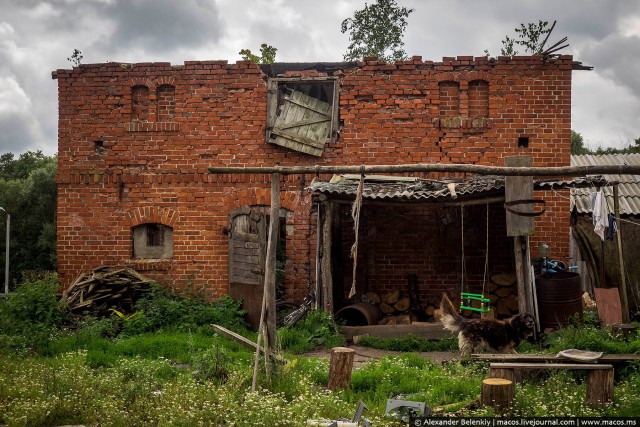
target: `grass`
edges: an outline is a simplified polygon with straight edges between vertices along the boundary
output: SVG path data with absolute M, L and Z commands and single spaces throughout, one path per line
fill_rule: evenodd
M 41 426 L 71 424 L 127 426 L 166 425 L 305 426 L 308 419 L 352 417 L 358 401 L 363 401 L 370 409 L 366 416 L 378 426 L 402 426 L 400 421 L 384 416 L 386 398 L 402 394 L 405 399 L 425 402 L 431 407 L 451 405 L 439 415 L 493 416 L 492 409 L 468 404 L 478 399 L 481 381 L 487 376 L 487 364 L 468 361 L 438 365 L 409 352 L 455 349 L 455 340 L 427 341 L 411 336 L 401 340 L 364 339 L 371 345 L 406 352 L 366 364 L 352 373 L 351 390 L 332 392 L 323 389 L 328 382 L 329 360 L 293 357 L 286 366 L 271 366 L 268 378 L 261 369 L 258 392 L 250 393 L 254 353 L 215 333 L 207 324 L 213 317 L 246 335 L 252 336 L 244 327 L 237 305 L 230 301 L 214 304 L 164 294 L 148 299 L 145 314 L 103 319 L 85 318 L 70 329 L 60 327 L 63 314 L 42 289 L 48 284 L 26 285 L 14 299 L 0 303 L 0 323 L 13 329 L 0 331 L 0 342 L 11 344 L 0 348 L 0 426 Z M 623 370 L 618 370 L 614 402 L 601 408 L 584 406 L 585 378 L 572 372 L 552 372 L 548 377 L 526 381 L 516 386 L 516 397 L 511 416 L 636 416 L 640 405 L 640 364 L 634 364 Z M 612 352 L 637 351 L 639 337 L 625 340 L 614 337 L 588 321 L 547 336 L 546 349 L 553 352 L 566 347 Z M 294 327 L 280 330 L 277 337 L 287 353 L 300 353 L 317 346 L 341 345 L 343 341 L 330 318 L 322 313 L 310 312 L 307 318 Z M 15 303 L 40 305 L 39 319 L 20 315 Z

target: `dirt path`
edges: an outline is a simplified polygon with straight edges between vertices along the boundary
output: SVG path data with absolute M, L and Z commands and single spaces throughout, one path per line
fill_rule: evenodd
M 378 360 L 386 356 L 400 355 L 404 353 L 396 351 L 383 350 L 351 344 L 346 346 L 355 350 L 354 364 L 354 368 L 358 368 L 365 364 L 374 360 Z M 414 354 L 437 363 L 442 363 L 448 361 L 460 359 L 457 352 L 436 351 L 432 352 L 418 352 Z M 302 355 L 303 357 L 330 358 L 330 349 L 307 352 Z

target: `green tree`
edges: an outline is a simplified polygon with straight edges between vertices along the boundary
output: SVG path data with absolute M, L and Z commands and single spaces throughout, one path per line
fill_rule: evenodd
M 583 138 L 581 134 L 571 129 L 571 151 L 570 151 L 572 155 L 591 154 L 593 153 L 590 150 L 584 146 L 584 142 Z
M 278 49 L 272 46 L 262 42 L 260 49 L 261 56 L 254 55 L 249 49 L 242 49 L 239 53 L 243 60 L 249 60 L 257 64 L 271 64 L 275 62 L 276 54 Z
M 364 56 L 375 56 L 387 62 L 406 59 L 406 54 L 403 48 L 404 44 L 402 38 L 407 25 L 407 19 L 414 10 L 398 6 L 395 0 L 376 0 L 370 5 L 366 3 L 364 9 L 355 11 L 353 18 L 344 19 L 341 25 L 342 33 L 349 32 L 349 39 L 350 43 L 344 56 L 344 60 L 349 61 L 361 60 Z
M 54 270 L 56 266 L 56 201 L 57 193 L 55 179 L 57 167 L 57 156 L 48 157 L 38 151 L 21 154 L 17 160 L 12 153 L 3 154 L 0 158 L 0 204 L 11 216 L 10 245 L 10 271 L 11 281 L 22 280 L 23 273 L 30 271 Z M 5 247 L 6 219 L 0 211 L 0 258 L 4 261 Z M 4 262 L 0 262 L 0 277 L 4 277 Z

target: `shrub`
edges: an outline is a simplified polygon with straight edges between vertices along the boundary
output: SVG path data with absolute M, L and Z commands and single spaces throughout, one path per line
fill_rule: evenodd
M 296 354 L 300 354 L 320 346 L 329 348 L 342 345 L 345 343 L 344 337 L 339 334 L 332 316 L 322 311 L 314 310 L 308 312 L 305 318 L 293 326 L 283 328 L 278 331 L 278 336 L 281 347 L 290 352 Z
M 59 287 L 56 274 L 51 274 L 41 279 L 30 282 L 25 282 L 19 285 L 14 292 L 9 294 L 5 300 L 0 302 L 0 339 L 11 348 L 24 348 L 39 349 L 47 346 L 50 341 L 51 335 L 62 323 L 64 319 L 64 311 L 56 296 Z
M 238 331 L 246 330 L 246 323 L 243 317 L 245 312 L 240 308 L 240 303 L 227 296 L 208 302 L 204 296 L 193 292 L 186 295 L 178 295 L 168 289 L 158 285 L 153 287 L 147 294 L 138 300 L 136 314 L 122 317 L 123 331 L 130 335 L 161 330 L 176 330 L 183 331 L 196 330 L 205 326 L 204 330 L 210 330 L 209 325 L 213 323 Z

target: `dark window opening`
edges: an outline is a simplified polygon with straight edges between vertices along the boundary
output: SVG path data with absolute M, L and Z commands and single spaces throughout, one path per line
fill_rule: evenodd
M 528 148 L 529 142 L 529 137 L 519 137 L 518 140 L 518 147 L 521 148 Z
M 164 226 L 161 224 L 147 224 L 147 246 L 164 246 Z

